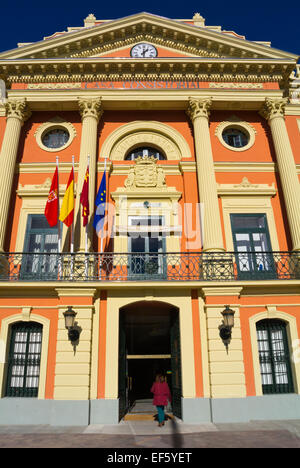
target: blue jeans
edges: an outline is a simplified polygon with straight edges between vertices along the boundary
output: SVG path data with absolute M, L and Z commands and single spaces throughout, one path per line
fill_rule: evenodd
M 160 423 L 164 422 L 165 419 L 164 406 L 156 406 L 158 413 L 158 422 Z

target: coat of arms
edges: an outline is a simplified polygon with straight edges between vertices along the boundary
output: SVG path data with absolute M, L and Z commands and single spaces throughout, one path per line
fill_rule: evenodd
M 135 161 L 135 166 L 130 169 L 128 176 L 125 182 L 125 187 L 129 188 L 142 187 L 163 187 L 166 185 L 164 172 L 162 167 L 157 166 L 157 159 L 153 156 L 145 156 L 143 157 L 138 157 Z

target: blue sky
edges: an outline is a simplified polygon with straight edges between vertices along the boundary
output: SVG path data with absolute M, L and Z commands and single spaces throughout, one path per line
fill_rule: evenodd
M 93 0 L 82 2 L 78 2 L 70 0 L 32 1 L 16 0 L 12 2 L 1 2 L 0 13 L 1 17 L 0 32 L 0 50 L 5 51 L 16 47 L 18 42 L 33 42 L 41 40 L 57 31 L 63 31 L 69 26 L 83 26 L 83 19 L 90 13 L 94 13 L 97 19 L 114 19 L 119 18 L 143 11 L 174 19 L 191 18 L 197 11 L 205 18 L 207 25 L 220 25 L 227 30 L 233 30 L 251 40 L 271 41 L 273 47 L 300 55 L 300 1 L 286 2 L 286 9 L 283 2 L 278 3 L 259 0 L 244 1 L 232 0 L 223 1 L 219 0 L 204 2 L 191 0 L 187 3 L 164 0 L 155 0 L 144 2 L 134 0 L 117 3 L 112 1 L 102 2 Z

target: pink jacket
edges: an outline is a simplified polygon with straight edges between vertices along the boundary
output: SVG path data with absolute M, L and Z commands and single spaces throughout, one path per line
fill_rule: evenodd
M 166 406 L 168 403 L 169 400 L 171 403 L 171 395 L 169 387 L 167 383 L 165 382 L 162 383 L 158 382 L 154 382 L 152 386 L 150 391 L 154 394 L 153 405 L 158 406 Z

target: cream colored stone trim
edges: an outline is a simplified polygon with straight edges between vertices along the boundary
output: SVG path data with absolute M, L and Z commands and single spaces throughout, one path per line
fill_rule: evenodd
M 252 316 L 249 320 L 251 344 L 253 356 L 254 378 L 255 384 L 256 396 L 262 396 L 262 382 L 261 377 L 257 339 L 256 325 L 260 320 L 269 319 L 279 319 L 288 323 L 287 332 L 290 352 L 292 357 L 293 343 L 299 343 L 299 337 L 297 329 L 297 321 L 295 317 L 279 310 L 276 306 L 266 306 L 267 310 L 261 312 Z M 291 362 L 293 378 L 296 393 L 300 394 L 300 360 L 292 359 Z M 281 305 L 277 307 L 283 307 Z
M 44 214 L 47 193 L 44 197 L 30 194 L 30 195 L 23 198 L 22 202 L 22 206 L 20 212 L 16 239 L 15 252 L 23 252 L 26 231 L 28 215 L 33 214 Z M 64 245 L 66 238 L 68 228 L 64 225 L 62 225 L 62 247 Z M 61 199 L 62 204 L 62 196 Z
M 40 148 L 45 151 L 55 153 L 59 152 L 67 148 L 73 141 L 77 134 L 76 130 L 71 123 L 66 121 L 60 117 L 56 116 L 39 126 L 34 134 L 37 143 Z M 42 139 L 44 135 L 50 131 L 56 129 L 62 129 L 67 131 L 69 135 L 69 140 L 62 146 L 58 148 L 49 148 L 44 145 Z
M 241 197 L 238 192 L 237 197 L 231 196 L 222 197 L 222 203 L 224 219 L 224 223 L 226 243 L 228 251 L 234 251 L 233 236 L 231 227 L 230 214 L 247 213 L 259 213 L 266 214 L 268 225 L 272 251 L 280 251 L 279 246 L 276 226 L 271 201 L 272 191 L 271 194 L 265 196 L 259 195 L 245 196 Z
M 200 341 L 202 357 L 202 368 L 203 390 L 203 398 L 211 398 L 211 383 L 210 379 L 209 358 L 207 328 L 207 320 L 205 304 L 204 300 L 201 297 L 201 291 L 199 291 L 199 310 L 200 332 Z
M 119 312 L 120 308 L 138 301 L 143 301 L 147 295 L 144 290 L 135 291 L 125 290 L 120 296 L 120 292 L 109 292 L 107 301 L 107 305 L 109 312 L 107 316 L 106 355 L 106 375 L 105 398 L 110 399 L 118 399 L 118 378 L 119 356 Z M 184 398 L 195 398 L 195 379 L 194 358 L 193 335 L 192 312 L 190 292 L 182 292 L 171 290 L 162 295 L 158 294 L 154 289 L 154 300 L 172 305 L 179 309 L 180 323 L 181 352 L 182 378 L 182 394 Z
M 254 145 L 255 141 L 255 134 L 257 133 L 254 127 L 247 122 L 240 120 L 237 116 L 232 116 L 226 121 L 222 122 L 216 127 L 215 134 L 222 145 L 226 148 L 233 151 L 239 152 L 246 151 Z M 231 128 L 239 130 L 246 134 L 248 138 L 248 144 L 240 148 L 236 148 L 227 144 L 224 139 L 222 134 L 224 130 Z
M 191 154 L 190 149 L 184 137 L 179 132 L 168 125 L 153 121 L 136 121 L 122 126 L 110 134 L 102 146 L 100 153 L 100 158 L 108 157 L 112 160 L 117 161 L 123 160 L 130 149 L 143 145 L 150 145 L 162 150 L 168 160 L 179 160 L 183 158 L 190 158 Z
M 47 372 L 48 349 L 49 345 L 50 322 L 47 318 L 34 314 L 28 314 L 28 308 L 23 307 L 22 312 L 18 314 L 9 316 L 3 319 L 0 334 L 0 344 L 3 343 L 3 356 L 0 355 L 0 391 L 1 397 L 4 397 L 5 379 L 5 370 L 9 348 L 10 338 L 10 326 L 19 321 L 30 321 L 39 323 L 43 325 L 41 355 L 39 384 L 38 395 L 38 399 L 45 399 L 45 392 Z
M 257 196 L 267 196 L 272 197 L 276 195 L 277 191 L 274 183 L 270 186 L 266 184 L 254 184 L 250 183 L 246 176 L 245 176 L 240 184 L 217 184 L 218 188 L 218 192 L 219 196 Z
M 239 305 L 229 305 L 235 311 L 234 322 L 234 326 L 232 330 L 232 338 L 228 348 L 228 354 L 219 335 L 219 327 L 222 322 L 222 317 L 221 313 L 225 306 L 217 306 L 211 307 L 205 307 L 207 319 L 207 333 L 208 341 L 209 363 L 210 376 L 211 398 L 241 398 L 246 397 L 246 390 L 243 349 L 241 336 L 240 315 Z

